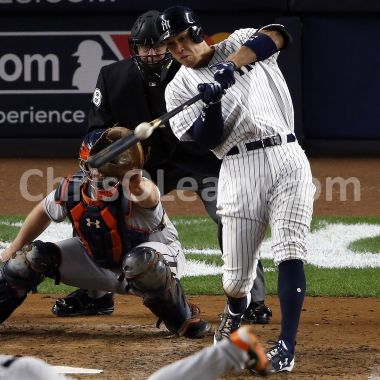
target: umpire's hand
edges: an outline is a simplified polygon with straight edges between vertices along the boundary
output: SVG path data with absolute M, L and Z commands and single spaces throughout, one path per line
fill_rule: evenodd
M 213 104 L 219 102 L 222 98 L 225 93 L 225 91 L 222 87 L 219 82 L 215 82 L 213 83 L 202 83 L 198 84 L 198 89 L 201 94 L 202 92 L 202 101 L 206 104 Z

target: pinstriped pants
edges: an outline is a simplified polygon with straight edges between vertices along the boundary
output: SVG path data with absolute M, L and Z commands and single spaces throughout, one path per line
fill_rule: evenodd
M 312 216 L 315 187 L 312 182 L 312 176 L 309 163 L 302 149 L 297 142 L 251 151 L 224 157 L 219 180 L 218 203 L 218 214 L 222 216 L 223 230 L 223 258 L 224 262 L 223 279 L 223 288 L 228 295 L 239 298 L 249 293 L 256 275 L 257 262 L 260 256 L 260 249 L 267 227 L 271 227 L 271 246 L 275 265 L 279 265 L 284 260 L 299 259 L 306 262 L 306 237 L 309 230 Z

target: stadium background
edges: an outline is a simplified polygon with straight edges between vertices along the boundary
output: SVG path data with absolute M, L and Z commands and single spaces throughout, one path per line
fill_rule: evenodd
M 279 22 L 288 26 L 294 36 L 294 46 L 280 54 L 279 62 L 290 88 L 296 111 L 296 134 L 310 157 L 342 156 L 355 157 L 380 155 L 380 110 L 378 103 L 380 88 L 376 83 L 379 77 L 380 52 L 377 48 L 380 28 L 380 2 L 367 0 L 264 0 L 208 1 L 193 0 L 184 2 L 198 13 L 207 36 L 229 33 L 240 27 L 259 26 Z M 80 54 L 72 56 L 81 42 L 87 40 L 98 42 L 103 50 L 103 60 L 116 60 L 116 54 L 110 47 L 110 34 L 117 34 L 118 46 L 123 46 L 121 54 L 125 56 L 128 52 L 125 46 L 126 37 L 117 32 L 128 32 L 137 16 L 149 9 L 156 9 L 158 5 L 155 1 L 134 2 L 119 0 L 0 0 L 0 155 L 4 157 L 75 157 L 79 141 L 87 129 L 86 120 L 88 105 L 95 81 L 89 81 L 86 91 L 79 91 L 72 81 L 75 70 L 83 64 Z M 41 113 L 31 122 L 26 115 L 46 110 L 57 110 L 64 119 L 63 111 L 80 110 L 75 122 L 71 116 L 59 122 L 47 122 Z M 177 2 L 161 0 L 159 7 L 163 9 Z M 53 74 L 52 63 L 48 58 L 53 56 L 58 72 Z M 20 114 L 23 110 L 25 118 L 21 123 Z
M 379 88 L 377 84 L 380 53 L 378 49 L 380 3 L 367 0 L 260 0 L 237 0 L 229 2 L 213 0 L 183 2 L 199 13 L 208 37 L 231 32 L 236 28 L 282 22 L 292 30 L 295 40 L 292 48 L 280 54 L 280 63 L 292 94 L 296 112 L 296 133 L 310 159 L 314 177 L 321 183 L 321 195 L 315 202 L 315 215 L 358 216 L 379 216 L 380 133 Z M 87 128 L 85 120 L 92 90 L 80 90 L 72 85 L 73 74 L 79 66 L 78 57 L 73 55 L 83 40 L 94 40 L 102 46 L 105 60 L 113 60 L 117 54 L 110 47 L 110 36 L 116 34 L 119 47 L 136 17 L 149 9 L 157 9 L 157 1 L 134 2 L 119 0 L 0 0 L 0 176 L 1 214 L 27 214 L 36 203 L 21 197 L 20 186 L 25 188 L 33 195 L 47 195 L 48 168 L 53 168 L 52 178 L 64 176 L 77 169 L 77 155 L 79 144 Z M 172 337 L 154 327 L 155 320 L 136 297 L 117 297 L 116 312 L 109 317 L 79 318 L 64 320 L 53 317 L 49 310 L 59 295 L 37 295 L 29 295 L 26 302 L 0 329 L 2 352 L 15 355 L 35 355 L 54 365 L 103 368 L 105 373 L 90 377 L 97 380 L 142 379 L 163 365 L 195 352 L 209 344 L 213 340 L 191 341 Z M 378 379 L 380 299 L 308 297 L 305 302 L 298 339 L 297 365 L 291 379 Z M 352 184 L 347 186 L 347 198 L 342 201 L 339 188 L 335 187 L 330 201 L 326 200 L 326 181 L 327 177 L 356 178 L 360 180 L 361 200 L 356 202 Z M 30 121 L 31 110 L 58 110 L 61 117 L 66 110 L 82 110 L 86 115 L 78 113 L 75 122 L 50 123 Z M 193 301 L 200 305 L 206 318 L 215 326 L 224 303 L 224 297 L 192 296 Z M 276 297 L 269 297 L 267 303 L 275 311 L 271 325 L 257 327 L 257 333 L 263 342 L 274 337 L 279 326 L 279 309 Z M 184 203 L 178 201 L 165 204 L 169 215 L 205 214 L 199 201 Z M 45 78 L 39 77 L 43 71 L 31 57 L 36 54 L 45 57 L 49 54 L 55 55 L 60 63 L 59 80 L 53 82 L 53 68 L 46 66 Z M 25 184 L 20 182 L 26 170 L 37 170 Z M 239 380 L 253 378 L 249 373 L 224 377 Z M 160 1 L 161 10 L 175 3 L 168 1 Z M 78 375 L 77 379 L 89 379 L 89 375 Z M 45 116 L 42 112 L 37 118 L 42 122 Z M 18 120 L 24 110 L 24 123 Z

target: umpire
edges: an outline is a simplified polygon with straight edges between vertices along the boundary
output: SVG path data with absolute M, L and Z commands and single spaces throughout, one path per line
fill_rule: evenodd
M 166 86 L 174 77 L 180 66 L 167 50 L 165 44 L 157 44 L 159 37 L 155 25 L 159 11 L 148 11 L 138 18 L 132 28 L 129 44 L 131 57 L 103 67 L 100 72 L 91 103 L 88 132 L 98 129 L 110 128 L 117 123 L 132 130 L 140 123 L 155 119 L 166 113 L 165 99 L 164 95 Z M 195 191 L 201 199 L 209 216 L 218 224 L 218 239 L 221 247 L 221 235 L 222 225 L 220 219 L 216 214 L 216 188 L 221 162 L 212 152 L 201 147 L 194 142 L 185 142 L 177 140 L 168 124 L 156 130 L 148 139 L 141 141 L 145 153 L 149 158 L 144 168 L 150 177 L 159 187 L 161 194 L 166 194 L 174 190 L 190 190 L 180 184 L 185 184 L 184 177 L 189 178 L 192 183 L 197 185 Z M 79 289 L 65 297 L 58 299 L 52 310 L 53 314 L 60 316 L 76 316 L 96 314 L 111 314 L 114 309 L 113 294 Z M 244 322 L 268 324 L 273 312 L 264 304 L 265 294 L 265 285 L 262 265 L 259 261 L 256 280 L 251 292 L 252 300 L 244 316 Z

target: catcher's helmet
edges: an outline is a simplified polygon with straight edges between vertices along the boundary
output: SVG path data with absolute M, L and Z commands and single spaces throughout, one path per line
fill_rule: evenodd
M 79 163 L 80 169 L 84 172 L 85 176 L 85 181 L 88 181 L 90 185 L 94 192 L 94 196 L 99 200 L 112 200 L 117 191 L 117 187 L 119 183 L 117 179 L 112 177 L 107 177 L 99 176 L 96 172 L 95 176 L 90 169 L 87 162 L 89 157 L 90 152 L 92 148 L 96 142 L 101 136 L 106 129 L 99 129 L 91 132 L 85 136 L 80 148 L 79 153 Z
M 87 164 L 87 162 L 91 148 L 93 147 L 95 143 L 100 137 L 105 130 L 106 129 L 99 129 L 93 131 L 89 133 L 85 136 L 80 148 L 79 153 L 79 165 L 82 170 L 86 172 L 89 171 Z
M 159 32 L 160 36 L 158 43 L 162 42 L 166 39 L 172 36 L 177 35 L 187 30 L 190 30 L 193 39 L 196 43 L 200 43 L 204 40 L 202 28 L 197 16 L 195 14 L 190 8 L 182 6 L 172 6 L 163 11 L 158 17 L 156 22 L 156 26 Z
M 158 41 L 160 35 L 156 28 L 156 20 L 160 13 L 155 10 L 151 10 L 139 16 L 139 17 L 134 24 L 131 31 L 131 38 L 128 39 L 131 56 L 143 75 L 143 78 L 150 82 L 154 81 L 161 82 L 165 79 L 168 67 L 173 59 L 170 53 L 165 46 L 159 46 Z M 156 54 L 154 56 L 149 55 L 150 49 L 145 52 L 145 54 L 139 51 L 139 46 L 149 47 L 154 50 Z

